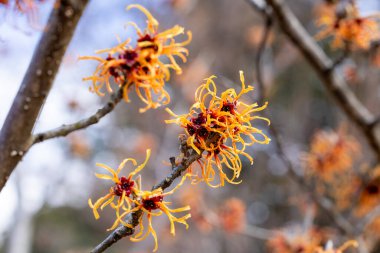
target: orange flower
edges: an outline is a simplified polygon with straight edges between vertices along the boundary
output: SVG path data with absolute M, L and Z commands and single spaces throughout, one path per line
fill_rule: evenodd
M 315 253 L 316 248 L 323 243 L 324 235 L 322 232 L 314 229 L 311 229 L 304 231 L 298 228 L 294 230 L 285 230 L 277 232 L 275 236 L 268 241 L 267 245 L 270 250 L 270 252 L 275 253 L 296 253 L 300 252 L 305 253 Z
M 214 80 L 215 76 L 206 79 L 206 82 L 199 87 L 195 94 L 195 103 L 192 105 L 188 114 L 181 115 L 177 115 L 169 109 L 166 110 L 176 119 L 170 120 L 166 120 L 166 123 L 174 123 L 179 125 L 185 129 L 187 137 L 187 144 L 191 147 L 199 154 L 206 150 L 206 153 L 198 163 L 201 166 L 202 176 L 194 181 L 202 180 L 212 187 L 216 187 L 223 186 L 225 181 L 236 184 L 235 180 L 239 177 L 242 167 L 242 163 L 239 156 L 243 155 L 253 162 L 252 157 L 245 152 L 246 147 L 256 143 L 263 144 L 267 144 L 271 141 L 263 131 L 252 125 L 252 120 L 262 120 L 269 124 L 269 119 L 254 114 L 267 108 L 267 103 L 261 106 L 256 103 L 252 104 L 246 104 L 241 101 L 241 97 L 254 88 L 245 84 L 243 72 L 240 72 L 241 88 L 240 94 L 232 88 L 223 92 L 220 97 L 217 94 L 217 89 Z M 220 181 L 218 185 L 211 184 L 215 178 L 217 172 L 219 176 Z M 228 177 L 226 172 L 222 169 L 223 165 L 230 170 L 232 176 Z
M 167 215 L 170 222 L 170 233 L 175 236 L 175 222 L 183 224 L 188 228 L 187 219 L 191 217 L 191 215 L 187 214 L 181 217 L 175 217 L 172 213 L 184 212 L 190 210 L 190 206 L 186 206 L 176 209 L 172 209 L 167 206 L 172 203 L 164 201 L 165 196 L 173 194 L 183 183 L 187 177 L 187 175 L 182 177 L 181 181 L 173 190 L 164 193 L 161 188 L 156 189 L 152 191 L 139 191 L 134 202 L 135 206 L 133 209 L 127 210 L 121 215 L 119 216 L 114 225 L 111 229 L 116 228 L 118 223 L 121 223 L 126 226 L 131 226 L 122 220 L 126 215 L 132 212 L 141 211 L 147 216 L 148 224 L 146 232 L 143 223 L 143 219 L 144 215 L 142 215 L 139 221 L 140 231 L 132 237 L 131 236 L 131 241 L 138 242 L 146 239 L 151 233 L 155 241 L 155 247 L 153 251 L 154 253 L 158 248 L 158 244 L 157 235 L 152 225 L 152 216 L 161 216 L 163 213 Z
M 380 165 L 367 173 L 370 175 L 370 181 L 363 185 L 363 188 L 360 194 L 359 201 L 357 208 L 357 215 L 360 216 L 366 215 L 368 213 L 378 206 L 380 202 Z
M 135 167 L 137 164 L 136 160 L 131 158 L 126 159 L 121 163 L 116 171 L 108 166 L 100 163 L 96 164 L 108 171 L 112 175 L 102 174 L 94 174 L 99 178 L 113 181 L 115 185 L 111 187 L 108 194 L 100 198 L 93 204 L 90 198 L 88 202 L 89 206 L 93 209 L 93 214 L 97 220 L 100 216 L 98 212 L 99 207 L 102 211 L 102 209 L 109 205 L 116 211 L 116 219 L 114 224 L 109 230 L 114 229 L 118 224 L 122 223 L 126 226 L 131 226 L 121 221 L 121 217 L 125 217 L 125 214 L 129 213 L 131 209 L 131 205 L 133 201 L 133 195 L 138 195 L 140 192 L 140 188 L 138 183 L 132 178 L 143 169 L 147 163 L 149 159 L 151 151 L 148 149 L 146 152 L 146 157 L 145 161 L 129 174 L 127 177 L 123 176 L 119 177 L 118 175 L 124 167 L 127 162 L 131 162 Z M 121 215 L 120 211 L 124 212 Z
M 239 232 L 243 231 L 246 221 L 246 206 L 244 202 L 239 199 L 235 198 L 231 198 L 226 200 L 223 204 L 221 211 L 219 213 L 219 220 L 222 227 L 225 231 L 233 233 Z
M 200 231 L 204 233 L 210 233 L 213 228 L 213 224 L 211 224 L 209 217 L 210 213 L 211 214 L 209 206 L 205 202 L 203 190 L 197 185 L 186 186 L 181 192 L 178 198 L 181 203 L 185 203 L 192 207 L 190 211 L 192 220 L 192 224 L 195 224 Z
M 380 27 L 375 19 L 375 15 L 364 17 L 360 16 L 357 6 L 352 3 L 347 3 L 346 7 L 344 11 L 338 11 L 338 5 L 326 3 L 320 9 L 318 14 L 317 25 L 324 28 L 316 35 L 316 39 L 323 39 L 330 36 L 334 37 L 332 44 L 333 47 L 338 48 L 347 45 L 352 45 L 362 49 L 368 49 L 373 41 L 380 39 Z
M 191 32 L 188 32 L 188 40 L 178 43 L 173 39 L 184 32 L 184 28 L 177 25 L 168 30 L 158 33 L 158 21 L 143 6 L 134 4 L 128 6 L 127 11 L 134 8 L 138 9 L 146 15 L 147 19 L 147 28 L 142 32 L 136 24 L 132 22 L 128 23 L 136 28 L 138 37 L 135 48 L 130 45 L 130 39 L 120 42 L 116 47 L 97 51 L 97 53 L 108 53 L 108 57 L 104 59 L 100 57 L 92 56 L 81 57 L 80 59 L 88 59 L 100 61 L 93 75 L 83 79 L 92 82 L 90 90 L 101 96 L 105 95 L 103 91 L 104 85 L 109 93 L 113 92 L 110 82 L 112 78 L 118 86 L 123 88 L 125 101 L 129 103 L 128 92 L 129 88 L 134 85 L 136 93 L 142 101 L 146 104 L 145 108 L 140 109 L 140 113 L 152 108 L 156 108 L 163 104 L 164 105 L 170 103 L 170 96 L 164 88 L 165 84 L 170 78 L 170 69 L 175 70 L 177 74 L 181 74 L 182 71 L 177 62 L 175 56 L 186 62 L 186 58 L 188 51 L 184 46 L 188 45 L 191 40 Z M 165 64 L 162 58 L 167 58 L 168 60 Z
M 315 134 L 311 142 L 309 153 L 304 156 L 305 165 L 311 174 L 315 175 L 326 181 L 333 179 L 334 174 L 344 171 L 346 171 L 351 168 L 355 160 L 358 156 L 360 147 L 358 142 L 353 138 L 347 134 L 344 128 L 340 128 L 338 132 L 328 131 L 320 131 Z
M 358 243 L 356 241 L 352 240 L 345 242 L 341 247 L 340 247 L 336 249 L 333 248 L 333 245 L 331 241 L 329 241 L 324 249 L 320 247 L 317 248 L 315 252 L 318 253 L 342 253 L 347 249 L 350 247 L 358 247 Z

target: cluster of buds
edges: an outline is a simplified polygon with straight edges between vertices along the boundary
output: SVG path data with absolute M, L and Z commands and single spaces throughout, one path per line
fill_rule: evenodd
M 169 29 L 162 32 L 158 31 L 158 21 L 152 16 L 150 12 L 140 5 L 129 5 L 127 9 L 138 9 L 146 15 L 147 21 L 147 28 L 143 31 L 134 23 L 130 21 L 129 25 L 133 26 L 137 31 L 138 38 L 134 47 L 130 45 L 131 39 L 121 42 L 113 48 L 97 51 L 98 54 L 109 53 L 106 58 L 94 56 L 89 56 L 81 57 L 81 59 L 89 59 L 98 61 L 99 63 L 93 75 L 83 79 L 92 82 L 91 91 L 101 96 L 105 94 L 103 90 L 104 86 L 108 92 L 112 93 L 111 80 L 115 82 L 118 87 L 122 87 L 125 101 L 129 102 L 128 91 L 131 86 L 135 87 L 136 95 L 146 104 L 146 108 L 141 108 L 139 112 L 144 112 L 151 108 L 156 108 L 163 104 L 164 105 L 170 103 L 170 97 L 165 88 L 165 81 L 170 80 L 170 69 L 175 70 L 179 75 L 182 71 L 175 59 L 175 55 L 185 62 L 187 60 L 188 50 L 183 47 L 190 43 L 191 39 L 191 32 L 187 32 L 188 38 L 186 41 L 178 43 L 174 38 L 179 35 L 184 33 L 184 28 L 177 25 Z M 163 57 L 169 60 L 165 64 L 163 61 Z
M 181 115 L 177 115 L 169 109 L 166 110 L 176 119 L 166 120 L 166 123 L 174 123 L 179 125 L 185 130 L 187 138 L 187 145 L 191 147 L 199 154 L 203 154 L 203 158 L 197 161 L 201 168 L 201 177 L 194 175 L 194 182 L 201 180 L 205 182 L 212 187 L 224 186 L 225 181 L 234 184 L 239 183 L 238 179 L 242 168 L 241 155 L 245 156 L 252 164 L 253 159 L 249 154 L 245 152 L 246 147 L 256 143 L 261 144 L 268 144 L 271 140 L 263 131 L 251 124 L 255 120 L 262 120 L 269 124 L 269 119 L 254 114 L 267 108 L 267 103 L 261 106 L 256 103 L 252 104 L 247 104 L 241 101 L 241 96 L 253 90 L 252 86 L 246 86 L 243 71 L 240 72 L 241 88 L 240 94 L 232 88 L 225 91 L 219 97 L 217 93 L 217 87 L 214 81 L 215 76 L 206 79 L 204 84 L 199 87 L 195 94 L 195 102 L 191 107 L 188 114 Z M 217 180 L 216 175 L 219 175 L 219 182 L 216 184 L 212 183 Z M 226 172 L 223 168 L 225 165 L 230 171 Z
M 333 37 L 332 46 L 336 48 L 347 47 L 352 46 L 363 49 L 368 49 L 371 45 L 371 43 L 380 39 L 380 28 L 377 19 L 379 15 L 361 16 L 358 8 L 354 1 L 327 1 L 319 10 L 317 21 L 317 25 L 324 28 L 316 35 L 317 39 L 321 39 L 332 36 Z
M 173 215 L 173 213 L 183 212 L 191 210 L 189 206 L 173 209 L 167 207 L 172 203 L 164 201 L 165 196 L 173 194 L 185 181 L 186 176 L 183 177 L 181 182 L 171 191 L 165 192 L 160 188 L 150 191 L 143 191 L 141 188 L 141 178 L 135 179 L 134 176 L 142 170 L 146 165 L 150 156 L 150 150 L 147 150 L 145 161 L 126 176 L 119 176 L 120 172 L 125 166 L 127 162 L 131 162 L 135 167 L 137 164 L 136 160 L 131 158 L 125 159 L 116 170 L 115 170 L 104 164 L 96 164 L 106 170 L 111 174 L 95 174 L 99 178 L 113 181 L 114 185 L 110 189 L 108 194 L 100 198 L 94 203 L 89 198 L 89 205 L 93 210 L 94 215 L 96 219 L 100 218 L 98 210 L 109 206 L 115 211 L 116 217 L 114 224 L 108 230 L 112 230 L 121 224 L 132 229 L 132 225 L 124 221 L 125 216 L 133 212 L 141 211 L 146 215 L 148 222 L 148 226 L 145 232 L 143 223 L 145 215 L 142 215 L 139 220 L 140 230 L 135 236 L 131 237 L 131 241 L 137 242 L 145 239 L 151 234 L 155 241 L 155 247 L 153 251 L 157 250 L 158 246 L 156 233 L 152 225 L 152 216 L 159 216 L 165 213 L 169 219 L 171 225 L 170 230 L 171 234 L 175 235 L 175 222 L 183 224 L 188 227 L 186 220 L 191 216 L 189 213 L 179 218 Z

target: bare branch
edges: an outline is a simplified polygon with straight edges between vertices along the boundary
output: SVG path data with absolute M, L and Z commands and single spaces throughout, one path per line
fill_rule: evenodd
M 263 14 L 265 14 L 267 10 L 265 1 L 263 0 L 247 0 L 248 4 L 250 4 L 250 6 L 254 8 L 257 12 L 259 12 Z
M 344 79 L 339 75 L 334 67 L 334 63 L 328 57 L 303 27 L 290 9 L 286 6 L 282 0 L 266 0 L 269 6 L 271 6 L 273 11 L 274 16 L 279 20 L 278 24 L 282 30 L 310 63 L 314 69 L 319 75 L 327 89 L 347 116 L 357 125 L 366 138 L 377 158 L 380 162 L 380 127 L 377 123 L 376 119 L 358 99 L 348 86 Z
M 284 164 L 288 168 L 290 178 L 300 187 L 304 190 L 307 190 L 315 204 L 329 216 L 341 231 L 346 234 L 354 234 L 354 228 L 346 218 L 341 215 L 337 210 L 336 212 L 333 202 L 329 199 L 319 195 L 305 182 L 303 178 L 297 174 L 294 166 L 290 159 L 286 156 L 285 150 L 282 139 L 273 122 L 269 127 L 270 132 L 275 146 L 276 151 L 278 155 Z M 266 92 L 264 81 L 263 79 L 262 66 L 262 57 L 265 52 L 266 45 L 268 41 L 269 35 L 270 30 L 272 25 L 272 21 L 271 12 L 268 10 L 262 12 L 265 18 L 265 29 L 261 39 L 255 60 L 255 64 L 257 80 L 258 86 L 260 91 L 259 98 L 259 103 L 263 105 L 264 101 Z M 268 115 L 268 111 L 264 111 L 264 116 Z
M 123 95 L 124 86 L 121 86 L 116 93 L 113 93 L 110 100 L 100 109 L 96 113 L 89 117 L 81 120 L 75 123 L 67 125 L 64 125 L 58 128 L 49 131 L 36 134 L 33 137 L 31 145 L 33 145 L 52 138 L 63 137 L 75 131 L 83 129 L 94 124 L 98 123 L 100 119 L 109 114 L 122 99 Z
M 273 22 L 270 12 L 267 7 L 267 9 L 262 12 L 265 18 L 265 25 L 262 37 L 258 47 L 258 49 L 255 60 L 255 66 L 257 81 L 259 89 L 259 103 L 262 104 L 264 103 L 264 99 L 266 95 L 265 93 L 264 80 L 262 68 L 262 60 L 268 41 Z
M 157 184 L 152 187 L 152 190 L 160 188 L 163 190 L 169 187 L 173 183 L 175 179 L 181 176 L 182 174 L 192 163 L 201 158 L 201 155 L 194 150 L 186 145 L 186 139 L 182 138 L 180 139 L 181 145 L 180 147 L 183 154 L 183 157 L 176 167 L 174 167 L 169 175 L 164 179 Z M 137 226 L 142 215 L 142 211 L 133 212 L 126 217 L 125 222 L 133 226 L 133 228 L 129 228 L 124 226 L 120 226 L 116 229 L 103 241 L 92 250 L 91 253 L 99 253 L 103 252 L 112 245 L 124 237 L 132 235 L 134 232 L 134 227 Z
M 47 26 L 40 40 L 19 90 L 14 100 L 0 133 L 0 159 L 1 163 L 0 174 L 0 191 L 2 190 L 10 175 L 30 146 L 32 130 L 51 88 L 67 47 L 72 37 L 78 22 L 89 0 L 57 0 L 57 8 L 53 8 L 49 18 Z

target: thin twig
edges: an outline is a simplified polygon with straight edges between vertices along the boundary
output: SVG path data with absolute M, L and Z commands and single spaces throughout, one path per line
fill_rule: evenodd
M 67 47 L 71 40 L 78 22 L 89 0 L 57 0 L 55 6 L 59 6 L 52 9 L 48 22 L 32 58 L 26 74 L 10 109 L 0 133 L 0 191 L 2 190 L 9 177 L 17 165 L 30 147 L 31 135 L 33 128 L 52 86 Z
M 63 137 L 75 131 L 83 129 L 99 122 L 99 120 L 111 112 L 112 112 L 115 107 L 123 98 L 123 94 L 124 86 L 121 86 L 116 92 L 112 94 L 110 100 L 101 108 L 97 112 L 91 116 L 87 118 L 81 120 L 75 123 L 67 125 L 64 125 L 58 128 L 48 131 L 36 134 L 33 137 L 31 145 L 33 145 L 52 138 Z
M 342 53 L 341 54 L 338 58 L 334 60 L 333 65 L 332 64 L 331 68 L 334 69 L 340 65 L 349 55 L 351 51 L 350 50 L 350 44 L 348 43 L 346 43 Z
M 249 225 L 247 224 L 243 230 L 239 232 L 240 234 L 252 237 L 257 239 L 264 240 L 268 240 L 272 238 L 275 234 L 275 232 L 271 230 L 255 226 Z
M 266 0 L 268 4 L 273 10 L 273 15 L 277 18 L 280 28 L 300 51 L 319 75 L 328 91 L 348 117 L 350 119 L 356 124 L 366 138 L 376 156 L 378 161 L 380 161 L 380 126 L 375 124 L 376 120 L 374 116 L 355 95 L 341 76 L 334 67 L 334 63 L 330 59 L 307 32 L 289 8 L 282 0 Z
M 259 44 L 255 60 L 256 76 L 258 84 L 259 90 L 259 97 L 258 99 L 260 104 L 264 104 L 264 99 L 266 95 L 265 93 L 264 80 L 262 68 L 262 61 L 268 41 L 273 22 L 271 15 L 271 14 L 268 8 L 267 8 L 262 11 L 265 19 L 265 25 L 262 37 Z M 248 1 L 251 2 L 253 1 Z
M 308 191 L 316 205 L 331 217 L 334 222 L 343 233 L 348 234 L 353 234 L 354 230 L 353 226 L 338 212 L 336 211 L 332 201 L 317 194 L 314 191 L 309 185 L 307 185 L 303 178 L 297 174 L 294 165 L 286 155 L 282 139 L 273 122 L 269 127 L 276 151 L 278 155 L 284 164 L 288 169 L 289 175 L 292 180 L 296 182 L 299 187 Z M 272 20 L 271 13 L 267 7 L 266 11 L 261 11 L 264 15 L 265 19 L 265 29 L 261 40 L 259 46 L 257 54 L 255 60 L 255 64 L 257 80 L 257 84 L 260 90 L 258 99 L 259 104 L 263 104 L 264 102 L 266 91 L 264 82 L 263 78 L 262 67 L 262 58 L 264 54 L 267 43 L 269 37 L 270 31 L 272 24 Z M 267 115 L 268 111 L 263 113 Z

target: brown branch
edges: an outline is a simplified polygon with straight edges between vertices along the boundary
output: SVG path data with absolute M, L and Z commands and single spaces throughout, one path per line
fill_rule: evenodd
M 201 156 L 194 150 L 186 145 L 186 139 L 182 137 L 180 140 L 181 144 L 180 146 L 183 157 L 177 166 L 173 167 L 171 173 L 166 176 L 166 178 L 161 181 L 157 184 L 152 187 L 152 190 L 160 188 L 164 190 L 169 187 L 173 183 L 175 179 L 181 176 L 182 174 L 192 163 L 201 158 Z M 92 253 L 99 253 L 103 252 L 112 245 L 124 237 L 132 235 L 134 233 L 134 229 L 138 224 L 141 217 L 143 213 L 141 211 L 133 212 L 126 217 L 125 222 L 133 226 L 133 228 L 126 227 L 124 226 L 120 226 L 116 229 L 99 244 L 90 252 Z
M 2 190 L 10 175 L 27 151 L 31 141 L 31 134 L 42 107 L 49 93 L 67 47 L 72 37 L 78 22 L 89 0 L 57 0 L 58 7 L 53 9 L 50 15 L 47 26 L 40 40 L 19 90 L 14 100 L 0 133 L 0 191 Z
M 288 6 L 286 6 L 282 0 L 266 0 L 269 6 L 271 6 L 273 11 L 274 16 L 279 20 L 278 24 L 282 30 L 299 50 L 312 66 L 319 75 L 328 91 L 334 98 L 340 107 L 345 113 L 359 128 L 366 138 L 376 156 L 378 161 L 380 161 L 380 127 L 377 123 L 376 119 L 358 99 L 341 76 L 334 67 L 334 64 L 318 45 L 312 37 L 307 32 L 300 23 Z
M 265 19 L 265 25 L 261 40 L 260 40 L 255 60 L 255 69 L 259 91 L 259 96 L 258 101 L 260 104 L 264 104 L 264 99 L 266 95 L 264 83 L 264 80 L 262 68 L 262 60 L 268 41 L 273 22 L 269 8 L 266 7 L 265 9 L 261 11 Z M 249 3 L 253 1 L 249 0 Z
M 282 139 L 276 127 L 275 127 L 273 123 L 269 126 L 270 133 L 275 146 L 276 152 L 288 170 L 290 178 L 300 187 L 304 190 L 307 190 L 315 204 L 328 215 L 343 233 L 351 235 L 354 233 L 354 228 L 350 222 L 336 210 L 332 201 L 319 195 L 304 181 L 303 177 L 298 175 L 293 164 L 286 154 Z M 272 24 L 272 18 L 270 10 L 266 6 L 265 10 L 260 11 L 263 15 L 265 19 L 265 27 L 258 49 L 255 59 L 255 64 L 257 80 L 257 84 L 260 92 L 258 100 L 259 104 L 264 104 L 264 100 L 266 95 L 266 90 L 263 78 L 262 63 L 262 58 L 265 52 Z M 263 115 L 267 117 L 268 112 L 266 110 Z
M 123 95 L 124 86 L 121 86 L 116 92 L 112 94 L 110 99 L 102 108 L 98 109 L 96 113 L 89 117 L 81 120 L 72 124 L 64 125 L 58 128 L 48 131 L 40 133 L 33 135 L 31 145 L 33 145 L 52 138 L 63 137 L 75 131 L 83 129 L 99 122 L 99 120 L 111 112 L 122 99 Z

